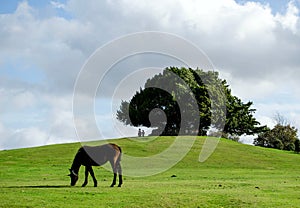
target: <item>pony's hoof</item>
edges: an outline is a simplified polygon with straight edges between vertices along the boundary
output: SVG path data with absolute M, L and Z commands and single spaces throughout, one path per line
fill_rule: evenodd
M 121 184 L 119 184 L 118 187 L 121 187 Z

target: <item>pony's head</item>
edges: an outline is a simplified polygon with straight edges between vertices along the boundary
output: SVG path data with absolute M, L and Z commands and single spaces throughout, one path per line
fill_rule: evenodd
M 69 169 L 70 173 L 68 176 L 70 176 L 71 180 L 71 186 L 74 186 L 76 183 L 78 179 L 78 174 L 75 173 L 74 170 Z

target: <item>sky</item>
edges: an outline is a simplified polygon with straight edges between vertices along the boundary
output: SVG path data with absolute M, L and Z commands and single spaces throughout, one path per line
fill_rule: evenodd
M 74 86 L 82 68 L 96 50 L 125 35 L 147 31 L 155 31 L 175 35 L 191 42 L 207 55 L 222 78 L 227 80 L 233 93 L 245 102 L 252 101 L 256 111 L 255 116 L 262 125 L 274 126 L 273 116 L 278 112 L 300 130 L 300 81 L 300 41 L 299 0 L 257 0 L 253 1 L 239 0 L 216 0 L 206 1 L 184 0 L 149 1 L 137 0 L 105 0 L 101 1 L 69 0 L 40 1 L 36 0 L 19 1 L 15 0 L 0 0 L 0 149 L 10 149 L 79 141 L 83 139 L 78 137 L 74 120 L 73 105 Z M 142 86 L 147 77 L 168 64 L 179 64 L 178 62 L 146 55 L 148 58 L 135 56 L 114 66 L 114 73 L 107 74 L 106 84 L 113 83 L 117 90 L 126 94 L 127 98 Z M 136 135 L 137 129 L 124 130 L 115 120 L 115 111 L 121 99 L 118 95 L 112 98 L 105 91 L 98 90 L 95 99 L 95 118 L 101 139 Z M 137 68 L 143 76 L 137 80 L 131 77 L 130 71 L 125 71 L 130 67 Z M 242 142 L 251 144 L 253 137 L 243 137 Z M 79 124 L 88 131 L 94 131 L 83 121 Z M 157 61 L 157 65 L 148 63 Z

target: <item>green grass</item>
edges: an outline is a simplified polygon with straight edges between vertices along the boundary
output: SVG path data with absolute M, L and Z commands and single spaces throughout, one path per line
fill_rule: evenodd
M 288 152 L 245 145 L 222 139 L 213 154 L 203 163 L 197 162 L 204 139 L 199 137 L 191 150 L 182 161 L 167 171 L 153 176 L 145 177 L 124 177 L 124 183 L 122 188 L 109 188 L 112 178 L 112 173 L 101 167 L 94 167 L 94 171 L 98 180 L 98 187 L 94 188 L 91 178 L 86 188 L 80 187 L 84 176 L 84 168 L 81 168 L 79 181 L 75 187 L 69 187 L 68 169 L 71 165 L 74 155 L 81 144 L 77 143 L 71 144 L 55 145 L 24 149 L 0 151 L 0 193 L 1 200 L 0 207 L 116 207 L 300 207 L 300 155 Z M 173 141 L 174 137 L 161 137 L 149 142 L 138 142 L 131 139 L 121 139 L 113 141 L 121 146 L 125 154 L 142 157 L 157 154 L 169 146 Z M 126 167 L 126 161 L 123 161 L 123 166 Z M 91 142 L 95 145 L 99 142 Z

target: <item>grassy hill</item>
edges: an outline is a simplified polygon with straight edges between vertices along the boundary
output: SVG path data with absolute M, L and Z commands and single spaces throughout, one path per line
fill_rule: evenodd
M 80 143 L 45 146 L 41 147 L 4 151 L 0 151 L 0 192 L 1 200 L 0 207 L 116 207 L 300 207 L 300 155 L 288 152 L 245 145 L 227 140 L 221 139 L 215 151 L 208 160 L 203 163 L 197 161 L 205 138 L 199 137 L 188 154 L 177 165 L 162 173 L 147 177 L 131 177 L 125 176 L 123 188 L 109 188 L 113 174 L 101 167 L 95 167 L 94 171 L 98 181 L 98 187 L 94 189 L 91 177 L 88 185 L 84 188 L 80 187 L 84 177 L 84 167 L 80 169 L 79 181 L 75 187 L 69 187 L 70 181 L 67 175 L 74 156 L 81 144 Z M 160 137 L 150 142 L 138 142 L 131 139 L 120 139 L 111 141 L 121 146 L 125 154 L 135 156 L 147 156 L 159 153 L 173 142 L 174 137 Z M 93 146 L 99 142 L 92 142 Z

